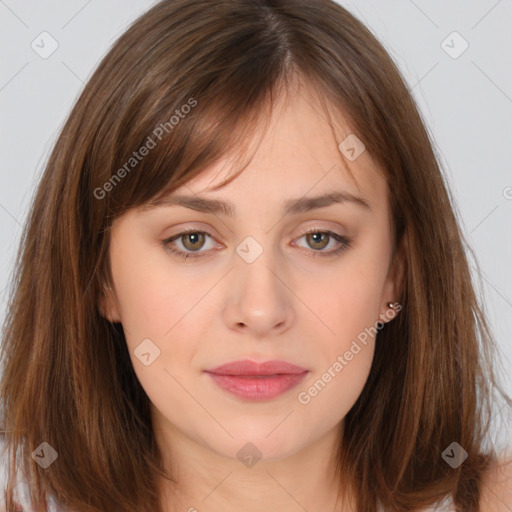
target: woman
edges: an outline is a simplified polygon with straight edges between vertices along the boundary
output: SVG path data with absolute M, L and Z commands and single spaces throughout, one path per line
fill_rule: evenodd
M 163 0 L 136 21 L 116 43 L 87 84 L 62 131 L 39 186 L 24 239 L 2 347 L 4 432 L 11 472 L 21 468 L 33 494 L 33 510 L 44 510 L 45 497 L 62 510 L 90 511 L 265 510 L 407 511 L 448 510 L 453 506 L 465 511 L 506 510 L 510 468 L 495 446 L 485 446 L 496 383 L 494 345 L 473 289 L 462 238 L 445 184 L 420 115 L 392 60 L 371 33 L 342 7 L 329 0 L 253 1 Z M 6 492 L 6 510 L 14 510 L 13 479 Z

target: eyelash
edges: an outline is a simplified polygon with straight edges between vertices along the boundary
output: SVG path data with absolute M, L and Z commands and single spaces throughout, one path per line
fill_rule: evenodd
M 321 234 L 326 234 L 340 243 L 340 246 L 327 252 L 311 250 L 313 259 L 318 256 L 323 257 L 332 257 L 337 255 L 351 247 L 352 240 L 336 233 L 328 230 L 310 229 L 299 237 L 300 238 L 312 233 Z M 187 252 L 173 248 L 169 245 L 175 240 L 180 238 L 185 235 L 191 233 L 204 234 L 212 238 L 214 237 L 209 233 L 205 231 L 195 229 L 191 229 L 179 233 L 163 241 L 162 244 L 168 251 L 182 260 L 186 260 L 189 258 L 199 258 L 204 257 L 203 253 L 207 251 Z

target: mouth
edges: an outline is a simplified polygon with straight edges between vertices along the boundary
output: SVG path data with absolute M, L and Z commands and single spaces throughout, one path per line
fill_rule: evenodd
M 243 360 L 230 363 L 205 371 L 223 391 L 249 401 L 263 401 L 272 399 L 283 394 L 300 383 L 310 371 L 306 369 L 283 361 L 270 361 L 259 363 L 248 360 Z

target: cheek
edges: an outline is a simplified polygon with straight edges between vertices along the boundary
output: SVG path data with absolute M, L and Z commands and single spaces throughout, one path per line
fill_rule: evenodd
M 183 335 L 183 326 L 187 324 L 187 315 L 200 303 L 202 298 L 211 286 L 210 279 L 206 278 L 198 278 L 191 280 L 187 272 L 176 272 L 176 265 L 172 265 L 167 253 L 163 249 L 158 251 L 139 251 L 135 250 L 125 257 L 121 258 L 113 254 L 113 275 L 116 286 L 121 318 L 125 333 L 135 339 L 153 338 L 157 340 L 162 340 L 168 337 L 173 337 L 173 331 L 178 330 Z
M 358 272 L 355 265 L 351 271 L 339 276 L 338 282 L 331 282 L 322 292 L 312 296 L 316 306 L 312 307 L 328 329 L 323 329 L 324 335 L 315 337 L 316 363 L 313 374 L 298 390 L 296 396 L 299 407 L 303 408 L 308 417 L 323 417 L 325 423 L 333 425 L 347 414 L 359 397 L 364 387 L 371 369 L 375 350 L 375 337 L 378 331 L 379 300 L 383 282 L 380 269 L 376 267 L 372 271 L 362 266 Z
M 336 272 L 332 272 L 323 279 L 322 287 L 319 281 L 311 282 L 304 292 L 304 297 L 309 297 L 307 304 L 317 315 L 327 328 L 326 330 L 327 338 L 335 339 L 342 343 L 355 337 L 366 328 L 375 326 L 381 312 L 383 291 L 387 272 L 386 259 L 378 261 L 363 254 L 359 254 L 346 261 Z
M 125 284 L 122 306 L 123 329 L 133 368 L 138 380 L 153 404 L 173 420 L 178 421 L 177 412 L 182 411 L 191 405 L 190 397 L 184 389 L 188 389 L 192 365 L 201 339 L 200 307 L 196 307 L 208 288 L 191 290 L 187 284 L 178 278 L 166 279 L 148 274 L 132 273 Z
M 188 289 L 174 280 L 174 286 L 166 286 L 164 281 L 151 281 L 147 280 L 132 297 L 126 297 L 124 314 L 125 336 L 131 359 L 143 387 L 148 387 L 147 392 L 157 394 L 174 387 L 173 380 L 165 371 L 169 371 L 181 382 L 190 370 L 192 360 L 198 349 L 198 345 L 203 337 L 201 329 L 201 317 L 200 313 L 204 311 L 199 303 L 204 292 L 175 292 Z M 141 352 L 142 343 L 146 343 L 158 356 L 148 368 L 144 367 L 137 358 L 137 354 Z M 172 391 L 179 392 L 178 387 Z
M 357 341 L 347 346 L 347 350 L 340 350 L 330 358 L 329 364 L 317 374 L 313 375 L 298 391 L 296 398 L 299 409 L 307 418 L 322 418 L 322 426 L 333 426 L 343 419 L 359 398 L 368 378 L 371 368 L 374 351 L 374 341 L 368 341 L 365 345 Z M 349 361 L 347 354 L 351 354 Z
M 171 272 L 171 265 L 162 258 L 147 260 L 144 265 L 137 265 L 137 258 L 127 258 L 117 269 L 118 286 L 122 321 L 127 345 L 134 370 L 140 383 L 154 404 L 165 409 L 170 402 L 180 410 L 190 405 L 190 398 L 184 391 L 180 384 L 190 387 L 190 376 L 195 363 L 194 359 L 200 351 L 200 346 L 205 337 L 204 324 L 210 320 L 209 313 L 205 308 L 208 304 L 208 292 L 214 284 L 214 276 L 197 278 L 192 280 L 186 272 Z M 149 366 L 144 365 L 142 354 L 150 353 L 145 362 L 150 362 Z
M 314 374 L 300 390 L 306 392 L 305 401 L 315 401 L 319 414 L 324 406 L 335 414 L 346 413 L 357 399 L 365 384 L 371 368 L 374 354 L 375 338 L 378 333 L 383 289 L 386 281 L 388 256 L 387 249 L 387 240 L 375 234 L 365 246 L 349 255 L 335 271 L 308 285 L 303 294 L 311 299 L 308 305 L 317 315 L 322 322 L 324 335 L 315 337 L 318 362 Z M 339 407 L 329 409 L 329 403 L 338 403 Z M 312 386 L 310 394 L 304 386 Z M 323 286 L 318 286 L 319 282 L 323 282 Z

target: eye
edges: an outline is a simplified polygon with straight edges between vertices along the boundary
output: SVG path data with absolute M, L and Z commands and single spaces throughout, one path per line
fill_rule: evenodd
M 200 250 L 204 245 L 206 237 L 213 238 L 208 232 L 197 230 L 186 230 L 188 231 L 181 232 L 168 239 L 163 242 L 164 246 L 172 253 L 184 259 L 197 257 L 201 257 L 201 254 L 193 254 L 196 253 L 206 252 Z M 184 249 L 175 249 L 171 244 L 179 240 Z M 193 252 L 186 252 L 191 251 Z
M 221 245 L 213 242 L 213 238 L 211 234 L 205 231 L 191 229 L 186 231 L 181 232 L 168 239 L 164 240 L 162 244 L 169 252 L 184 260 L 188 258 L 197 258 L 205 256 L 203 253 L 208 252 L 208 250 L 203 250 L 207 237 L 211 239 L 212 243 L 210 250 Z M 315 229 L 312 229 L 297 239 L 305 238 L 312 251 L 308 251 L 313 258 L 319 256 L 326 257 L 334 256 L 351 247 L 351 240 L 332 231 Z M 325 252 L 324 249 L 334 240 L 336 243 L 334 248 Z M 173 245 L 177 242 L 181 243 L 182 248 L 177 248 Z
M 334 256 L 351 247 L 351 240 L 334 232 L 326 230 L 321 230 L 314 228 L 312 228 L 298 239 L 305 238 L 309 247 L 313 249 L 311 256 L 314 257 L 318 256 L 327 257 Z M 323 251 L 333 239 L 335 242 L 335 248 L 327 251 Z

